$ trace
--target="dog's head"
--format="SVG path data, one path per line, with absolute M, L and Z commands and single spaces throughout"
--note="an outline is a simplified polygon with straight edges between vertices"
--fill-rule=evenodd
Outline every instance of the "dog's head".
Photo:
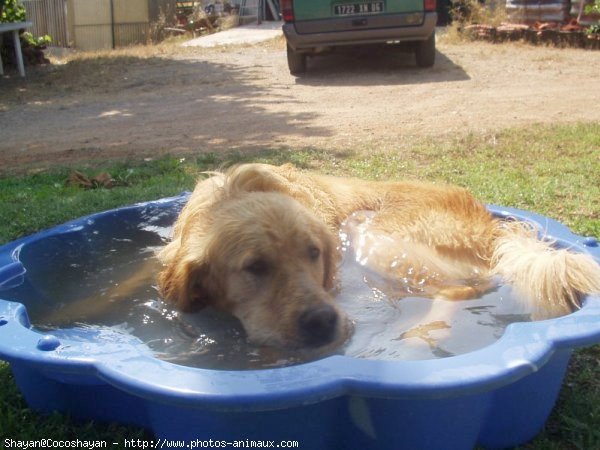
M 333 286 L 337 262 L 337 242 L 331 231 L 305 207 L 292 198 L 279 192 L 250 191 L 237 194 L 213 203 L 207 208 L 190 206 L 187 212 L 180 217 L 175 241 L 163 251 L 162 258 L 166 266 L 158 278 L 162 293 L 184 310 L 194 310 L 209 305 L 229 312 L 240 320 L 251 342 L 263 345 L 298 348 L 316 348 L 337 346 L 345 340 L 349 332 L 347 318 L 338 308 L 329 292 Z

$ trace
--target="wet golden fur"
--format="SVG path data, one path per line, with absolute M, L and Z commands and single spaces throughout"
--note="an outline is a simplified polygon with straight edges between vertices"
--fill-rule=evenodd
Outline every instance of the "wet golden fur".
M 372 246 L 369 264 L 372 269 L 400 276 L 405 267 L 427 269 L 432 276 L 426 277 L 429 296 L 450 299 L 474 298 L 490 287 L 490 276 L 500 275 L 513 285 L 526 305 L 539 318 L 564 314 L 579 306 L 583 294 L 600 291 L 600 268 L 590 256 L 556 249 L 537 238 L 536 231 L 525 224 L 495 220 L 483 205 L 460 187 L 413 182 L 376 182 L 326 176 L 300 171 L 289 165 L 279 167 L 261 164 L 248 164 L 235 167 L 224 173 L 211 173 L 209 178 L 199 182 L 176 222 L 172 241 L 159 254 L 164 267 L 158 278 L 162 294 L 183 310 L 192 310 L 209 305 L 228 311 L 239 318 L 252 341 L 277 346 L 339 345 L 351 332 L 344 315 L 336 305 L 332 294 L 339 255 L 338 231 L 343 221 L 355 211 L 375 211 L 368 225 L 369 236 L 390 236 L 403 250 L 402 264 L 389 264 L 398 255 L 392 246 Z M 321 330 L 324 321 L 335 329 L 320 340 L 311 342 L 305 327 Z M 481 281 L 467 284 L 456 281 L 480 277 Z M 311 310 L 309 319 L 304 313 Z

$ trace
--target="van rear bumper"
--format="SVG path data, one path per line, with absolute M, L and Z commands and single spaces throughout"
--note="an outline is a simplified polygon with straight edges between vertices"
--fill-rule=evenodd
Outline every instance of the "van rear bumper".
M 426 12 L 428 13 L 400 14 L 386 17 L 386 27 L 373 27 L 367 22 L 372 19 L 366 17 L 367 23 L 361 22 L 359 18 L 356 23 L 361 23 L 349 29 L 339 30 L 341 24 L 339 19 L 331 19 L 329 28 L 327 25 L 329 21 L 318 21 L 313 27 L 310 21 L 295 23 L 285 23 L 282 28 L 288 44 L 293 49 L 297 51 L 308 51 L 320 47 L 329 47 L 345 45 L 372 44 L 384 43 L 392 41 L 402 42 L 427 40 L 434 33 L 437 20 L 437 12 Z M 332 31 L 311 31 L 328 29 Z

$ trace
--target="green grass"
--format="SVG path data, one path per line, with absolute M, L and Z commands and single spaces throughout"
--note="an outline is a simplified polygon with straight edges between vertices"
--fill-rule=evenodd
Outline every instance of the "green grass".
M 482 201 L 536 211 L 569 225 L 577 233 L 600 237 L 600 124 L 578 124 L 522 129 L 512 129 L 493 135 L 473 135 L 452 139 L 423 139 L 410 143 L 399 143 L 397 148 L 385 152 L 368 148 L 335 153 L 309 148 L 299 150 L 269 149 L 249 155 L 239 153 L 222 155 L 211 154 L 182 159 L 173 156 L 153 161 L 132 161 L 89 167 L 64 167 L 27 175 L 4 175 L 0 180 L 0 244 L 83 215 L 139 201 L 155 199 L 191 189 L 200 172 L 243 161 L 258 161 L 276 163 L 292 162 L 300 167 L 327 173 L 373 179 L 421 179 L 458 184 L 470 188 Z M 540 450 L 600 448 L 600 346 L 576 352 L 573 358 L 557 405 L 543 432 L 524 448 Z M 7 365 L 0 362 L 0 449 L 5 438 L 32 439 L 50 437 L 57 439 L 87 438 L 113 442 L 128 438 L 145 437 L 142 430 L 113 425 L 77 424 L 58 414 L 45 418 L 29 410 L 17 390 Z M 70 169 L 82 170 L 90 176 L 106 169 L 121 184 L 111 189 L 102 188 L 90 190 L 67 186 L 66 182 Z
M 84 170 L 90 177 L 103 170 L 108 170 L 119 186 L 112 189 L 94 189 L 86 190 L 68 185 L 67 180 L 70 169 L 62 168 L 26 176 L 17 176 L 0 178 L 0 243 L 83 215 L 147 199 L 159 198 L 180 192 L 193 186 L 197 171 L 189 165 L 185 165 L 174 157 L 157 161 L 129 165 L 121 163 L 107 168 L 90 168 Z

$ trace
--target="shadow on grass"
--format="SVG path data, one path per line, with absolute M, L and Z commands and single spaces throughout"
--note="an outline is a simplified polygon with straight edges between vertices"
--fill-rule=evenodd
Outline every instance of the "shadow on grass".
M 0 170 L 70 164 L 74 162 L 153 157 L 168 154 L 186 154 L 237 149 L 252 152 L 267 147 L 285 147 L 287 143 L 319 138 L 326 140 L 337 135 L 336 128 L 321 122 L 323 112 L 302 107 L 304 100 L 284 82 L 268 79 L 273 68 L 212 61 L 217 58 L 188 57 L 185 53 L 161 56 L 155 49 L 84 55 L 65 64 L 31 68 L 26 79 L 5 78 L 0 85 L 0 115 L 4 132 L 0 142 Z M 401 53 L 394 49 L 368 49 L 355 51 L 349 50 L 311 59 L 308 75 L 295 81 L 300 85 L 330 87 L 422 84 L 466 80 L 469 75 L 443 54 L 438 51 L 436 65 L 429 69 L 416 69 L 413 53 Z
M 313 56 L 308 58 L 308 70 L 304 75 L 295 79 L 298 84 L 313 86 L 326 86 L 330 85 L 343 86 L 403 85 L 436 83 L 454 81 L 463 81 L 471 79 L 467 73 L 439 50 L 436 53 L 436 62 L 432 68 L 418 68 L 415 63 L 415 57 L 413 53 L 390 47 L 345 48 L 330 54 Z
M 24 166 L 46 161 L 59 164 L 82 159 L 86 160 L 135 157 L 154 157 L 161 154 L 228 148 L 261 148 L 274 141 L 285 142 L 286 137 L 331 136 L 333 131 L 316 123 L 317 112 L 292 112 L 271 106 L 290 101 L 291 96 L 274 93 L 267 82 L 256 83 L 253 78 L 258 76 L 250 69 L 234 65 L 173 56 L 169 58 L 106 54 L 72 61 L 62 66 L 49 66 L 30 71 L 27 80 L 9 79 L 0 86 L 0 113 L 3 130 L 10 130 L 0 138 L 0 166 L 6 168 Z

